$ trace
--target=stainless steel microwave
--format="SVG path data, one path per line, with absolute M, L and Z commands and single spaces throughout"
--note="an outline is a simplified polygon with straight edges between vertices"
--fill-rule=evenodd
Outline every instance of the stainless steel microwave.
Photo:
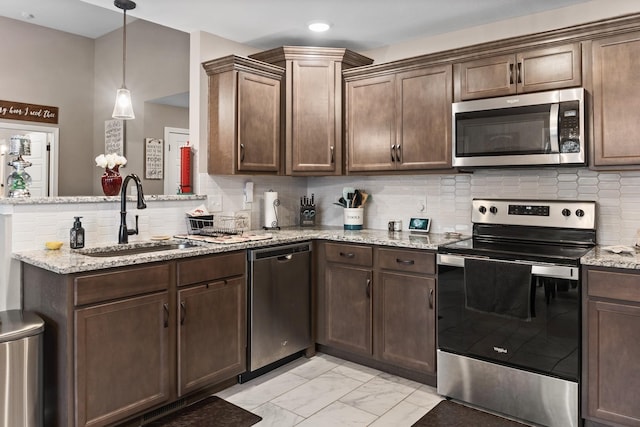
M 453 166 L 458 168 L 552 165 L 585 165 L 587 157 L 585 151 L 585 112 L 583 87 L 560 90 L 454 103 L 452 107 L 453 139 Z

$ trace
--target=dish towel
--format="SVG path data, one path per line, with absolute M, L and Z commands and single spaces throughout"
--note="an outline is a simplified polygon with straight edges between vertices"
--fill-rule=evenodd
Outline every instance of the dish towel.
M 532 295 L 531 274 L 531 265 L 477 259 L 465 259 L 464 269 L 465 305 L 467 309 L 526 320 L 531 320 L 531 299 Z

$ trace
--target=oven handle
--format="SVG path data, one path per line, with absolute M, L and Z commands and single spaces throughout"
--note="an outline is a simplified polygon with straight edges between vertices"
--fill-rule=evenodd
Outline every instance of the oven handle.
M 494 260 L 497 262 L 506 262 L 520 264 L 526 264 L 531 265 L 531 271 L 532 275 L 555 278 L 575 280 L 578 280 L 579 276 L 579 267 L 564 266 L 551 264 L 543 264 L 531 262 L 523 260 L 508 261 L 502 260 Z M 476 256 L 462 256 L 447 254 L 437 254 L 437 264 L 441 265 L 459 267 L 464 267 L 464 259 L 473 259 L 492 260 L 488 257 Z

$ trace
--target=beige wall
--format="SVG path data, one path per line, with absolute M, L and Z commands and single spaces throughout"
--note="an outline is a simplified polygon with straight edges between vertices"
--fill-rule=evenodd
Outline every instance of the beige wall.
M 45 126 L 57 126 L 60 130 L 59 159 L 60 163 L 59 188 L 63 190 L 58 195 L 86 195 L 92 193 L 92 184 L 88 178 L 93 171 L 93 163 L 86 161 L 93 156 L 92 136 L 93 128 L 94 43 L 91 39 L 6 18 L 0 16 L 0 55 L 2 65 L 0 69 L 0 98 L 4 100 L 53 106 L 59 107 L 59 125 L 43 124 Z M 35 124 L 31 122 L 3 120 L 9 123 Z
M 640 12 L 640 0 L 593 0 L 592 1 L 549 11 L 506 20 L 466 29 L 433 36 L 422 37 L 373 50 L 361 52 L 363 54 L 374 59 L 376 63 L 382 63 L 476 44 L 567 27 L 578 24 L 600 20 L 605 18 Z
M 182 110 L 179 116 L 163 125 L 163 117 L 155 114 L 158 110 L 147 112 L 144 102 L 189 91 L 189 35 L 172 29 L 141 20 L 137 20 L 127 25 L 126 87 L 131 90 L 135 116 L 135 120 L 126 121 L 125 155 L 128 161 L 127 167 L 123 169 L 123 173 L 135 173 L 144 178 L 144 139 L 148 137 L 164 138 L 163 134 L 158 134 L 158 128 L 166 126 L 171 127 L 188 127 L 188 112 Z M 104 121 L 111 119 L 116 89 L 120 87 L 122 82 L 122 30 L 118 29 L 95 40 L 95 90 L 93 151 L 97 154 L 104 153 Z M 143 180 L 143 186 L 146 194 L 163 194 L 163 181 L 153 181 Z M 93 191 L 96 195 L 101 193 L 100 181 L 101 169 L 94 166 L 92 172 Z
M 116 90 L 122 83 L 122 29 L 116 30 L 95 40 L 11 19 L 0 17 L 0 39 L 6 41 L 0 45 L 0 57 L 3 65 L 0 69 L 0 99 L 59 107 L 59 196 L 102 195 L 99 177 L 103 171 L 95 165 L 94 158 L 104 151 L 104 121 L 111 118 Z M 140 20 L 136 20 L 127 25 L 127 70 L 126 85 L 132 92 L 136 119 L 127 123 L 125 155 L 129 161 L 125 173 L 135 172 L 143 176 L 144 137 L 163 137 L 163 133 L 158 134 L 158 127 L 188 127 L 188 109 L 174 109 L 180 115 L 166 121 L 168 109 L 154 110 L 148 117 L 145 113 L 145 102 L 151 100 L 189 91 L 189 34 Z M 161 181 L 142 182 L 148 194 L 161 194 L 164 188 Z

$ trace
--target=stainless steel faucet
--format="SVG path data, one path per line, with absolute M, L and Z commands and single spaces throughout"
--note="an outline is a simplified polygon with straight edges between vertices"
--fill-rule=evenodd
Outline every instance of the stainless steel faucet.
M 142 186 L 140 179 L 136 174 L 129 174 L 124 179 L 121 190 L 121 208 L 120 213 L 121 219 L 119 231 L 119 244 L 124 244 L 128 243 L 128 235 L 138 235 L 138 215 L 135 216 L 135 229 L 128 230 L 126 220 L 127 213 L 126 210 L 126 191 L 129 181 L 133 179 L 137 189 L 137 209 L 145 209 L 146 207 Z

